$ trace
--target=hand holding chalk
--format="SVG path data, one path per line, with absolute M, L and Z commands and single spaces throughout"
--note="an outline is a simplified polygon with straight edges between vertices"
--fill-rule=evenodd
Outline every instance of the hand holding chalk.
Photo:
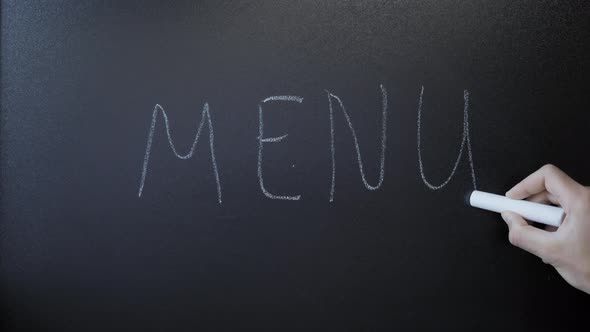
M 529 225 L 519 214 L 509 211 L 502 212 L 502 216 L 509 228 L 509 239 L 511 243 L 543 259 L 543 261 L 554 266 L 560 275 L 571 285 L 585 292 L 590 294 L 590 190 L 575 181 L 557 167 L 550 165 L 546 165 L 527 177 L 507 192 L 506 196 L 514 200 L 528 199 L 530 201 L 538 203 L 552 203 L 561 206 L 566 214 L 561 226 L 555 230 L 551 225 L 544 230 Z
M 471 206 L 496 212 L 512 211 L 518 214 L 528 220 L 537 222 L 552 226 L 558 227 L 565 217 L 565 213 L 562 208 L 523 200 L 517 200 L 502 196 L 475 190 L 471 193 L 469 199 L 469 203 Z

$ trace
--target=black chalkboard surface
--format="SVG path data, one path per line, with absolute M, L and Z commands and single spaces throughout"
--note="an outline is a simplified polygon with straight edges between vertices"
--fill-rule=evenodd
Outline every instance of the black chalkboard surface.
M 590 296 L 568 286 L 550 265 L 508 244 L 506 227 L 498 215 L 465 206 L 463 196 L 474 188 L 501 194 L 544 163 L 555 163 L 582 183 L 590 183 L 587 135 L 590 129 L 589 6 L 585 1 L 169 1 L 25 1 L 1 1 L 1 131 L 0 314 L 3 331 L 221 331 L 251 330 L 390 331 L 425 330 L 539 331 L 574 330 L 587 324 Z

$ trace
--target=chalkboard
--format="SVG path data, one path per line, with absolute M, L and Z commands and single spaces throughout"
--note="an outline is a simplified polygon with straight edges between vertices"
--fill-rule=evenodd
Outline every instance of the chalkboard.
M 587 135 L 590 129 L 589 6 L 585 1 L 152 1 L 7 1 L 1 1 L 1 131 L 0 314 L 3 331 L 264 331 L 483 330 L 532 331 L 576 330 L 587 322 L 590 297 L 566 284 L 551 266 L 509 244 L 506 227 L 497 214 L 466 207 L 463 197 L 474 188 L 500 194 L 545 163 L 555 163 L 581 183 L 590 183 Z

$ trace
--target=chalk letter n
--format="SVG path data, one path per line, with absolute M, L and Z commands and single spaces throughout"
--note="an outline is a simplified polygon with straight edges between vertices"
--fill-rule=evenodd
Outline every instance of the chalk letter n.
M 345 108 L 343 103 L 339 97 L 327 91 L 329 104 L 330 125 L 331 133 L 331 148 L 332 174 L 330 196 L 329 202 L 333 202 L 335 190 L 335 175 L 336 171 L 335 152 L 335 139 L 334 116 L 332 101 L 334 98 L 339 104 L 342 112 L 345 118 L 351 133 L 354 143 L 356 151 L 358 165 L 362 181 L 365 186 L 368 190 L 374 190 L 379 189 L 383 182 L 385 169 L 385 156 L 387 135 L 387 118 L 388 106 L 387 93 L 385 87 L 381 84 L 382 100 L 382 119 L 380 167 L 379 179 L 376 185 L 370 185 L 366 179 L 358 139 L 350 117 Z

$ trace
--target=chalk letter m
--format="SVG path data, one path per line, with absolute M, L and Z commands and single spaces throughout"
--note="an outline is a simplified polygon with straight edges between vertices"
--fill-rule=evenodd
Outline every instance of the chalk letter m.
M 153 138 L 156 126 L 158 113 L 161 112 L 164 122 L 167 136 L 170 147 L 174 154 L 177 158 L 186 160 L 192 157 L 204 125 L 205 119 L 207 120 L 209 135 L 209 144 L 212 166 L 216 182 L 217 189 L 218 201 L 221 205 L 222 200 L 221 191 L 221 187 L 218 169 L 215 156 L 214 143 L 214 134 L 210 112 L 208 103 L 205 103 L 202 111 L 201 118 L 193 143 L 188 153 L 182 155 L 178 153 L 172 139 L 170 131 L 170 127 L 167 115 L 164 109 L 157 103 L 155 107 L 152 116 L 152 120 L 148 136 L 144 158 L 141 177 L 138 194 L 138 197 L 141 197 L 144 187 L 147 173 Z

